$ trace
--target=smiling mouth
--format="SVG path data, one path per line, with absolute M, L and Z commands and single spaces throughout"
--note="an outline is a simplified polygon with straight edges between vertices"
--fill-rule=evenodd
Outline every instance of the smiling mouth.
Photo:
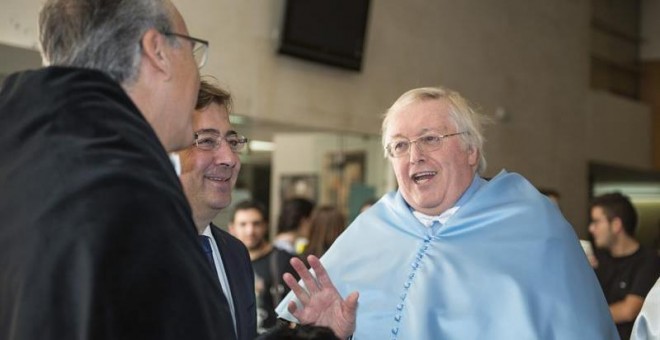
M 411 176 L 411 179 L 417 184 L 421 182 L 427 181 L 434 177 L 437 173 L 436 171 L 423 171 L 425 172 L 420 172 L 415 174 Z
M 206 176 L 206 178 L 213 181 L 222 182 L 226 182 L 230 180 L 231 179 L 230 175 L 229 177 L 225 176 Z

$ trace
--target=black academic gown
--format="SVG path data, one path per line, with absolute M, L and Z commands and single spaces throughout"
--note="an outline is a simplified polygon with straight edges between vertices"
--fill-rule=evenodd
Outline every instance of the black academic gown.
M 51 67 L 40 70 L 15 74 L 7 78 L 0 95 L 0 340 L 119 339 L 231 339 L 235 337 L 229 312 L 198 243 L 190 209 L 169 159 L 153 130 L 120 86 L 98 71 Z

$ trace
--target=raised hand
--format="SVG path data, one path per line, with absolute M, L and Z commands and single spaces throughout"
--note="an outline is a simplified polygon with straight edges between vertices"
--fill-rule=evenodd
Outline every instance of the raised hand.
M 287 273 L 283 276 L 284 281 L 302 304 L 302 308 L 298 309 L 294 301 L 289 302 L 288 311 L 299 320 L 301 324 L 310 324 L 328 327 L 341 339 L 345 339 L 355 333 L 357 302 L 359 296 L 358 292 L 352 292 L 344 301 L 317 257 L 310 255 L 307 259 L 316 276 L 316 280 L 301 260 L 293 257 L 290 262 L 304 283 L 304 289 L 291 274 Z

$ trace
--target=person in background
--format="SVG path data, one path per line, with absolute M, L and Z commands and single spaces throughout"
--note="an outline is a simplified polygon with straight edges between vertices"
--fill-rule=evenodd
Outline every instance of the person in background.
M 303 259 L 309 255 L 313 255 L 320 257 L 329 249 L 332 244 L 346 228 L 346 219 L 343 213 L 333 206 L 325 205 L 315 208 L 311 216 L 310 222 L 309 243 L 303 254 Z
M 253 286 L 242 287 L 247 290 L 251 287 L 255 287 L 253 291 L 256 296 L 257 322 L 257 333 L 262 334 L 275 326 L 277 319 L 274 308 L 289 290 L 284 283 L 282 277 L 283 273 L 294 271 L 288 261 L 294 256 L 289 253 L 273 247 L 267 240 L 268 225 L 265 208 L 261 203 L 254 201 L 245 201 L 237 203 L 232 213 L 228 227 L 230 233 L 236 237 L 247 247 L 255 277 Z
M 229 113 L 231 109 L 231 97 L 228 92 L 207 81 L 202 80 L 193 117 L 193 130 L 196 136 L 194 144 L 178 153 L 181 164 L 181 173 L 180 178 L 184 191 L 192 209 L 192 214 L 200 243 L 205 251 L 207 261 L 206 266 L 212 270 L 219 294 L 212 296 L 228 304 L 231 314 L 229 321 L 236 333 L 236 340 L 252 340 L 256 335 L 256 319 L 255 296 L 251 288 L 254 284 L 254 277 L 246 247 L 237 239 L 211 222 L 217 214 L 231 204 L 233 190 L 242 164 L 238 155 L 245 147 L 247 139 L 236 132 L 232 127 L 229 120 Z
M 658 223 L 656 225 L 656 235 L 653 242 L 653 250 L 654 248 L 658 256 L 660 256 L 660 221 L 658 221 Z
M 589 226 L 589 231 L 593 237 L 595 247 L 599 250 L 595 253 L 597 262 L 595 269 L 602 289 L 607 300 L 612 317 L 617 326 L 621 339 L 628 339 L 632 331 L 633 324 L 641 309 L 647 294 L 657 279 L 660 272 L 658 266 L 658 258 L 655 252 L 642 246 L 634 237 L 637 224 L 637 212 L 628 197 L 618 193 L 611 193 L 595 197 L 591 204 L 591 222 Z
M 560 197 L 561 197 L 558 191 L 553 189 L 540 189 L 539 191 L 544 195 L 550 199 L 555 205 L 559 206 Z
M 363 213 L 365 211 L 377 202 L 379 200 L 376 198 L 371 198 L 364 201 L 359 210 L 359 213 Z
M 275 247 L 289 252 L 295 255 L 302 254 L 308 243 L 309 225 L 309 219 L 315 205 L 312 201 L 300 197 L 286 200 L 283 204 L 280 213 L 278 223 L 278 233 L 275 237 L 273 243 Z
M 458 93 L 444 88 L 421 88 L 407 91 L 388 110 L 383 122 L 383 147 L 397 178 L 398 190 L 388 193 L 355 220 L 324 255 L 321 262 L 314 256 L 307 257 L 316 279 L 298 258 L 291 261 L 305 288 L 290 275 L 285 273 L 285 281 L 292 291 L 276 308 L 279 316 L 292 322 L 330 327 L 339 338 L 378 339 L 617 339 L 617 333 L 595 275 L 582 251 L 574 230 L 555 206 L 520 175 L 503 171 L 488 182 L 480 177 L 486 167 L 483 152 L 482 116 L 476 113 Z
M 0 92 L 0 215 L 0 335 L 2 340 L 119 339 L 233 339 L 234 332 L 227 306 L 217 299 L 218 289 L 198 242 L 190 208 L 167 153 L 193 144 L 192 117 L 200 81 L 198 69 L 205 64 L 208 42 L 190 36 L 184 20 L 174 5 L 167 0 L 102 1 L 82 0 L 46 0 L 39 14 L 39 40 L 45 67 L 7 76 Z

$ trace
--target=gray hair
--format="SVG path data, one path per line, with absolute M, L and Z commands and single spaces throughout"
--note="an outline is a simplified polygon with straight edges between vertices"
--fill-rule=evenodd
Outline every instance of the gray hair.
M 44 63 L 48 65 L 71 66 L 98 70 L 103 72 L 122 85 L 132 85 L 138 76 L 141 53 L 141 38 L 148 29 L 153 28 L 161 32 L 168 32 L 172 30 L 171 11 L 166 0 L 47 0 L 39 14 L 39 35 Z M 173 37 L 169 42 L 175 44 Z
M 466 133 L 459 136 L 465 147 L 470 147 L 479 153 L 479 160 L 476 172 L 481 175 L 486 168 L 486 160 L 483 151 L 483 145 L 484 141 L 483 132 L 483 126 L 487 119 L 470 107 L 469 103 L 457 92 L 441 87 L 424 87 L 410 90 L 400 96 L 390 108 L 385 112 L 382 127 L 382 141 L 383 147 L 386 147 L 388 142 L 387 130 L 392 115 L 400 111 L 408 105 L 418 102 L 430 100 L 446 100 L 450 106 L 449 115 L 458 132 L 466 131 Z M 387 151 L 384 152 L 387 158 Z

